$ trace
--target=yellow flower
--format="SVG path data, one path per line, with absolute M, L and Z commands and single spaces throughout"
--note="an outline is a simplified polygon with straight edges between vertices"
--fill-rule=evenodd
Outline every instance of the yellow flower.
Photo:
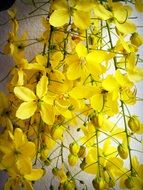
M 87 29 L 90 24 L 90 11 L 92 8 L 92 4 L 89 0 L 88 4 L 86 1 L 80 2 L 75 3 L 74 1 L 67 2 L 66 0 L 55 0 L 52 6 L 52 7 L 54 10 L 55 11 L 51 14 L 50 19 L 49 21 L 52 26 L 56 27 L 60 27 L 68 23 L 69 23 L 70 19 L 71 15 L 72 16 L 74 24 L 79 28 L 82 30 L 83 30 Z
M 32 160 L 35 153 L 35 144 L 31 142 L 28 141 L 25 134 L 24 134 L 20 128 L 16 128 L 14 132 L 14 136 L 10 131 L 9 134 L 9 141 L 3 141 L 0 145 L 0 149 L 4 154 L 4 156 L 2 158 L 1 165 L 6 169 L 10 169 L 16 166 L 16 167 L 20 173 L 21 174 L 23 175 L 31 173 L 32 169 Z
M 68 66 L 67 71 L 67 78 L 70 80 L 74 80 L 76 79 L 85 77 L 91 74 L 94 76 L 98 76 L 102 74 L 106 71 L 107 66 L 107 62 L 113 57 L 113 54 L 111 53 L 107 53 L 106 51 L 100 50 L 95 50 L 89 53 L 88 53 L 87 49 L 83 44 L 79 43 L 78 43 L 75 48 L 76 54 L 74 55 L 70 55 L 66 57 L 65 62 L 66 62 Z
M 31 173 L 23 176 L 18 173 L 9 177 L 5 184 L 4 189 L 5 190 L 12 190 L 19 189 L 23 187 L 24 187 L 25 190 L 32 190 L 34 189 L 32 185 L 32 181 L 34 181 L 38 180 L 43 176 L 44 172 L 42 169 L 32 169 Z
M 17 117 L 21 119 L 27 119 L 34 115 L 34 114 L 38 108 L 39 109 L 42 120 L 47 124 L 52 125 L 54 122 L 55 116 L 54 109 L 51 103 L 50 105 L 49 102 L 46 95 L 47 95 L 48 89 L 48 79 L 46 76 L 42 76 L 38 83 L 37 82 L 36 90 L 36 94 L 31 90 L 29 88 L 21 86 L 19 87 L 15 87 L 14 90 L 15 95 L 20 99 L 24 101 L 19 107 L 17 111 L 16 112 L 16 117 Z

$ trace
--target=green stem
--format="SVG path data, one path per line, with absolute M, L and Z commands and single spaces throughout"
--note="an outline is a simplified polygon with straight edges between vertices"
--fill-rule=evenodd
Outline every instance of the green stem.
M 96 136 L 97 150 L 97 156 L 98 162 L 97 160 L 98 168 L 98 174 L 100 178 L 101 176 L 100 163 L 100 158 L 99 147 L 99 143 L 98 134 L 98 130 L 96 130 Z
M 130 147 L 129 138 L 130 137 L 128 133 L 128 130 L 126 121 L 126 117 L 124 108 L 124 104 L 122 100 L 120 100 L 121 104 L 122 114 L 123 112 L 123 118 L 125 130 L 126 138 L 127 142 L 127 146 L 129 154 L 130 168 L 131 173 L 133 170 L 132 171 L 133 167 L 132 164 L 131 151 Z M 106 25 L 107 29 L 110 42 L 111 46 L 111 50 L 112 49 L 114 48 L 111 35 L 110 30 L 110 28 L 108 22 L 106 22 Z M 117 67 L 117 62 L 116 57 L 113 58 L 115 70 L 119 69 Z
M 121 101 L 121 106 L 123 114 L 123 118 L 124 122 L 125 130 L 126 135 L 127 145 L 129 153 L 130 167 L 131 172 L 133 168 L 132 163 L 131 154 L 131 150 L 129 140 L 130 135 L 128 134 L 128 130 L 126 120 L 125 114 L 124 105 L 123 101 Z

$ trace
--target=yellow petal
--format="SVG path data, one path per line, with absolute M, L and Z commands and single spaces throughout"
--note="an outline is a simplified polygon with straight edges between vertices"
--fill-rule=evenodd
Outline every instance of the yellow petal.
M 26 157 L 31 157 L 32 158 L 34 156 L 35 152 L 35 144 L 32 142 L 28 142 L 26 143 L 22 146 L 21 146 L 19 150 L 24 157 L 26 154 Z
M 118 90 L 119 86 L 116 80 L 112 75 L 108 75 L 106 78 L 106 79 L 103 80 L 102 85 L 103 88 L 108 91 L 111 92 L 115 90 Z
M 101 94 L 97 94 L 91 97 L 91 107 L 94 109 L 98 111 L 101 111 L 103 109 L 104 101 L 103 103 L 104 99 L 103 101 L 103 95 Z
M 72 64 L 68 67 L 67 72 L 67 78 L 70 80 L 75 80 L 81 77 L 83 73 L 83 71 L 81 67 L 81 64 L 80 63 L 76 63 L 76 62 Z
M 73 17 L 74 24 L 79 28 L 79 29 L 84 30 L 88 28 L 90 24 L 90 13 L 82 11 L 75 11 Z
M 125 23 L 121 24 L 116 21 L 115 22 L 116 26 L 119 31 L 124 34 L 128 34 L 133 33 L 136 31 L 136 25 L 130 21 L 126 21 Z
M 93 1 L 91 0 L 92 1 L 88 0 L 89 1 L 85 0 L 82 0 L 82 4 L 81 1 L 77 1 L 76 4 L 75 8 L 78 10 L 82 11 L 85 10 L 88 12 L 92 10 L 94 5 Z
M 54 111 L 53 106 L 50 105 L 45 103 L 46 102 L 41 102 L 40 107 L 40 112 L 42 120 L 43 120 L 46 124 L 51 125 L 53 124 L 55 119 L 55 115 Z
M 118 3 L 117 2 L 117 6 L 114 7 L 113 12 L 114 18 L 117 19 L 118 22 L 121 23 L 125 22 L 129 16 L 130 13 L 132 9 L 128 7 L 124 7 L 122 4 Z
M 76 51 L 79 57 L 86 57 L 87 53 L 87 48 L 85 47 L 86 46 L 80 43 L 79 42 L 76 46 Z
M 31 117 L 33 115 L 34 115 L 35 112 L 37 108 L 36 102 L 25 102 L 21 104 L 16 112 L 16 117 L 20 119 L 27 119 Z
M 137 10 L 137 11 L 142 12 L 143 12 L 143 4 L 142 0 L 135 0 L 135 6 Z
M 95 88 L 88 86 L 79 86 L 75 87 L 69 92 L 70 96 L 76 99 L 79 99 L 88 98 L 94 94 L 95 92 L 94 93 Z
M 55 27 L 60 27 L 67 23 L 68 23 L 69 19 L 69 15 L 68 10 L 64 10 L 60 9 L 59 10 L 55 10 L 51 15 L 49 21 L 50 24 Z
M 22 69 L 20 70 L 18 70 L 18 78 L 17 85 L 23 85 L 24 83 L 24 73 Z
M 14 166 L 15 162 L 15 158 L 13 154 L 14 153 L 12 153 L 4 155 L 1 161 L 2 166 L 6 169 L 6 168 L 10 168 L 10 167 Z
M 25 144 L 27 140 L 23 132 L 20 128 L 16 128 L 14 132 L 14 143 L 16 147 L 17 148 L 18 148 L 24 144 Z
M 22 158 L 24 157 L 20 158 L 22 157 L 18 158 L 17 163 L 16 161 L 16 165 L 21 174 L 23 175 L 31 173 L 32 167 L 32 162 L 29 158 Z M 24 156 L 26 157 L 26 155 Z
M 95 16 L 100 19 L 105 20 L 107 20 L 113 17 L 112 13 L 106 9 L 103 5 L 96 3 L 95 5 L 94 12 Z
M 36 56 L 36 62 L 43 66 L 46 66 L 47 62 L 47 57 L 45 56 L 43 56 L 39 54 L 39 55 Z
M 34 93 L 32 92 L 34 91 L 32 91 L 28 88 L 21 86 L 19 87 L 15 87 L 14 90 L 15 95 L 20 99 L 27 102 L 30 101 L 36 100 L 36 97 Z
M 40 179 L 43 175 L 44 174 L 44 170 L 40 169 L 32 169 L 31 173 L 27 175 L 24 175 L 24 178 L 30 181 L 36 181 Z
M 45 96 L 48 90 L 48 78 L 47 77 L 43 75 L 40 79 L 40 80 L 37 85 L 36 88 L 36 93 L 40 100 L 43 96 Z
M 61 9 L 67 9 L 68 8 L 68 4 L 66 0 L 59 0 L 61 1 L 57 0 L 54 0 L 52 6 L 54 10 Z
M 96 50 L 92 52 L 87 55 L 86 59 L 89 64 L 103 63 L 101 62 L 108 60 L 109 55 L 108 54 L 106 51 L 98 50 Z

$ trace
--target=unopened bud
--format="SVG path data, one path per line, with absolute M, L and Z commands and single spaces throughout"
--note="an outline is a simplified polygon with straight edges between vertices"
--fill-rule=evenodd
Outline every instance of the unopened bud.
M 139 33 L 135 32 L 136 33 L 133 33 L 130 39 L 132 44 L 138 47 L 142 45 L 143 43 L 143 38 Z
M 71 166 L 75 166 L 77 164 L 78 160 L 78 156 L 71 154 L 70 153 L 68 157 L 68 161 L 70 165 Z
M 53 175 L 57 176 L 58 174 L 59 169 L 56 167 L 55 166 L 52 170 Z
M 74 142 L 69 145 L 69 149 L 71 153 L 71 154 L 76 155 L 77 155 L 80 149 L 80 146 L 75 142 Z
M 133 188 L 134 186 L 133 182 L 132 177 L 128 177 L 124 182 L 125 186 L 129 189 Z
M 128 125 L 132 132 L 134 132 L 134 133 L 140 130 L 140 126 L 141 126 L 140 122 L 137 116 L 134 116 L 130 117 L 130 118 L 128 122 Z
M 80 165 L 80 167 L 83 171 L 86 165 L 85 159 L 84 158 Z
M 53 126 L 51 130 L 51 135 L 54 140 L 61 139 L 63 134 L 64 129 L 63 126 L 62 126 L 56 125 L 58 126 Z
M 71 181 L 65 181 L 65 182 L 63 186 L 63 190 L 73 190 L 75 187 L 75 183 L 74 182 L 70 180 Z
M 119 154 L 122 159 L 126 159 L 128 156 L 128 151 L 126 147 L 121 144 L 120 144 L 117 149 Z
M 93 179 L 92 183 L 94 188 L 96 189 L 94 190 L 105 190 L 107 185 L 106 184 L 105 180 L 101 177 L 99 177 L 94 179 Z
M 86 147 L 84 146 L 80 146 L 80 148 L 78 154 L 79 159 L 80 158 L 84 158 L 86 154 Z

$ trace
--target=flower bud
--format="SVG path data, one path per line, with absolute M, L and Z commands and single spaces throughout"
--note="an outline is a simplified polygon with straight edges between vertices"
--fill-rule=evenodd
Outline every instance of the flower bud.
M 126 159 L 128 156 L 128 150 L 124 145 L 120 144 L 117 149 L 119 154 L 122 159 Z
M 134 132 L 134 133 L 140 130 L 140 126 L 141 126 L 140 122 L 137 116 L 134 116 L 130 117 L 130 118 L 128 122 L 128 125 L 132 132 Z
M 105 190 L 107 185 L 106 184 L 105 180 L 101 177 L 99 177 L 94 179 L 93 179 L 92 183 L 94 188 L 96 189 L 94 190 Z
M 134 186 L 133 182 L 132 177 L 128 177 L 124 182 L 125 186 L 129 189 L 133 188 Z
M 85 170 L 84 169 L 86 165 L 85 159 L 84 158 L 80 165 L 81 170 Z
M 75 183 L 74 182 L 70 180 L 71 181 L 65 181 L 65 182 L 63 186 L 63 190 L 73 190 L 75 187 Z
M 75 166 L 77 164 L 78 160 L 78 156 L 71 154 L 70 153 L 68 157 L 68 161 L 70 165 L 71 166 Z
M 84 158 L 86 154 L 86 147 L 84 146 L 80 146 L 80 148 L 78 154 L 79 159 L 80 158 Z
M 135 32 L 136 33 L 133 33 L 130 39 L 132 44 L 138 47 L 142 45 L 143 43 L 143 38 L 139 33 Z
M 53 175 L 57 176 L 59 171 L 60 170 L 56 167 L 55 166 L 52 170 Z
M 54 140 L 61 139 L 63 134 L 64 129 L 63 126 L 62 126 L 56 125 L 58 126 L 53 126 L 51 130 L 51 135 Z
M 77 155 L 80 149 L 80 146 L 75 142 L 74 142 L 69 145 L 69 149 L 71 153 L 71 154 L 76 155 Z

